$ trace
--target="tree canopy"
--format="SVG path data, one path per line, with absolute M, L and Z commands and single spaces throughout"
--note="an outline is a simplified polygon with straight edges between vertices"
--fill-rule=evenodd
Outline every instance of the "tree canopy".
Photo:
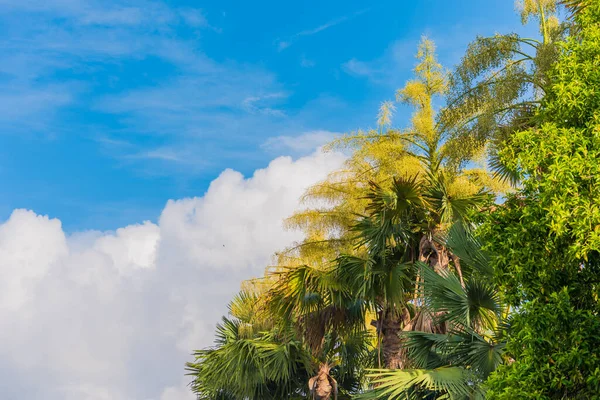
M 413 115 L 407 127 L 393 126 L 394 102 L 382 102 L 375 128 L 353 132 L 337 139 L 327 147 L 349 154 L 344 167 L 308 190 L 303 198 L 307 207 L 286 220 L 287 227 L 303 231 L 304 239 L 277 254 L 264 276 L 245 283 L 239 295 L 230 303 L 230 313 L 217 328 L 215 347 L 194 352 L 196 359 L 186 366 L 193 379 L 192 388 L 200 399 L 483 399 L 591 399 L 600 397 L 600 199 L 600 2 L 590 1 L 525 0 L 518 3 L 522 23 L 537 22 L 540 38 L 525 38 L 512 34 L 476 38 L 455 70 L 449 72 L 437 61 L 434 42 L 424 37 L 418 47 L 414 77 L 396 92 L 397 104 L 412 108 Z M 562 6 L 568 12 L 565 21 L 557 19 Z M 502 181 L 511 181 L 511 190 Z

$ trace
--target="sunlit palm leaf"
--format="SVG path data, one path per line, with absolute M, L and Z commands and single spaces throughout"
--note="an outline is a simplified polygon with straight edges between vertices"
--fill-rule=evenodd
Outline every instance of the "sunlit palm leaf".
M 511 186 L 516 187 L 519 183 L 521 179 L 520 173 L 516 170 L 507 166 L 502 160 L 499 156 L 497 152 L 493 151 L 489 153 L 488 161 L 488 165 L 494 176 L 501 181 L 509 183 Z
M 447 399 L 472 399 L 481 396 L 480 392 L 470 384 L 472 374 L 467 370 L 460 367 L 442 367 L 431 370 L 373 370 L 370 376 L 376 388 L 356 398 L 363 399 L 384 399 L 393 400 L 398 399 L 419 400 L 424 398 Z
M 217 345 L 214 349 L 195 351 L 196 362 L 188 363 L 186 369 L 194 378 L 191 389 L 202 398 L 226 398 L 230 395 L 237 398 L 252 395 L 267 399 L 281 398 L 294 387 L 301 386 L 311 367 L 309 355 L 303 350 L 301 343 L 293 339 L 292 331 L 279 330 L 260 333 L 249 339 L 240 333 L 241 321 L 225 319 L 217 328 Z
M 427 205 L 423 195 L 423 188 L 416 177 L 403 177 L 393 179 L 391 187 L 387 189 L 372 181 L 370 190 L 366 197 L 369 202 L 366 210 L 368 215 L 363 217 L 352 229 L 357 235 L 357 246 L 366 246 L 371 254 L 382 254 L 391 248 L 409 246 L 415 239 L 415 233 L 418 229 L 418 224 L 423 222 Z
M 450 193 L 446 177 L 442 173 L 429 177 L 429 185 L 427 191 L 424 195 L 438 219 L 434 222 L 449 224 L 455 221 L 463 221 L 468 219 L 468 215 L 471 210 L 484 204 L 489 197 L 489 193 L 481 192 L 471 195 L 454 195 Z

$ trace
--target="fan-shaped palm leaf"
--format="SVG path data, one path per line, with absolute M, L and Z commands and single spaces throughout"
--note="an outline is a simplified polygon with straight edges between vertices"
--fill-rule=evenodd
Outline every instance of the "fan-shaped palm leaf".
M 470 275 L 471 271 L 483 277 L 492 277 L 493 271 L 489 261 L 489 257 L 487 253 L 481 249 L 481 244 L 473 235 L 470 229 L 463 223 L 457 221 L 449 230 L 446 236 L 446 245 L 454 255 L 460 259 L 461 267 L 465 275 Z
M 472 373 L 461 367 L 443 367 L 430 370 L 417 369 L 413 370 L 372 370 L 371 376 L 376 387 L 371 391 L 356 397 L 360 399 L 385 399 L 389 400 L 402 399 L 412 400 L 433 399 L 465 399 L 482 398 L 481 392 L 470 384 Z
M 223 318 L 223 323 L 217 326 L 216 345 L 213 349 L 195 351 L 196 361 L 187 365 L 187 370 L 194 378 L 191 389 L 197 394 L 208 398 L 229 395 L 239 398 L 266 399 L 281 399 L 303 386 L 312 367 L 308 353 L 303 349 L 301 343 L 293 338 L 292 330 L 281 329 L 258 333 L 250 338 L 240 332 L 244 322 Z
M 469 278 L 463 288 L 459 279 L 454 273 L 449 271 L 439 274 L 425 264 L 419 262 L 422 279 L 422 291 L 428 308 L 435 312 L 438 322 L 446 322 L 472 328 L 493 328 L 499 312 L 499 301 L 497 291 L 488 281 L 473 277 Z
M 468 215 L 471 210 L 484 204 L 490 195 L 483 191 L 470 195 L 460 195 L 452 194 L 449 190 L 448 183 L 448 179 L 445 174 L 441 172 L 435 175 L 430 175 L 427 190 L 424 196 L 430 205 L 431 209 L 436 217 L 434 223 L 438 223 L 449 224 L 456 221 L 464 221 L 468 219 Z

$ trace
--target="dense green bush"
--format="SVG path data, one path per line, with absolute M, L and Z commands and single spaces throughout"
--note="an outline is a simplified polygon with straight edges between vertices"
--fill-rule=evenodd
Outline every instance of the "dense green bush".
M 488 397 L 496 399 L 600 399 L 600 305 L 598 295 L 600 278 L 600 1 L 589 1 L 576 16 L 577 31 L 562 46 L 562 54 L 553 68 L 551 86 L 536 117 L 536 128 L 517 133 L 500 155 L 509 166 L 519 170 L 522 178 L 522 187 L 491 215 L 484 229 L 489 250 L 496 255 L 493 259 L 497 280 L 507 301 L 513 306 L 514 314 L 508 330 L 508 363 L 500 368 L 489 380 Z

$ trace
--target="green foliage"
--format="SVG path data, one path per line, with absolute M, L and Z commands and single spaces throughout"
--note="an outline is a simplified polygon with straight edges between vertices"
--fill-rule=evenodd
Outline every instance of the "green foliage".
M 478 328 L 493 328 L 496 323 L 496 317 L 499 313 L 499 299 L 495 289 L 488 279 L 472 276 L 462 285 L 455 273 L 436 274 L 432 269 L 425 265 L 421 265 L 420 274 L 423 280 L 423 296 L 429 309 L 440 314 L 437 320 L 442 323 L 451 322 L 453 326 L 460 326 L 473 329 Z
M 453 400 L 482 399 L 482 393 L 471 385 L 472 374 L 467 370 L 461 367 L 441 367 L 436 369 L 426 370 L 417 369 L 407 370 L 374 370 L 371 376 L 377 388 L 370 392 L 357 396 L 356 399 L 367 400 L 375 399 L 398 400 L 448 399 Z
M 507 351 L 514 361 L 499 367 L 488 383 L 489 389 L 487 394 L 489 399 L 600 399 L 600 364 L 597 353 L 600 346 L 600 321 L 596 311 L 582 309 L 576 305 L 577 299 L 571 298 L 566 287 L 563 291 L 550 293 L 545 300 L 537 299 L 527 303 L 511 321 Z
M 566 33 L 568 24 L 560 24 L 556 16 L 557 0 L 524 0 L 516 3 L 520 9 L 523 23 L 527 23 L 531 19 L 537 20 L 539 24 L 542 40 L 522 37 L 516 34 L 497 34 L 491 37 L 479 37 L 471 43 L 456 70 L 451 76 L 446 106 L 439 118 L 440 129 L 453 139 L 448 144 L 454 147 L 453 155 L 455 163 L 461 164 L 483 150 L 487 152 L 490 166 L 499 177 L 516 185 L 518 178 L 517 171 L 507 167 L 497 155 L 497 151 L 509 143 L 513 132 L 529 128 L 534 122 L 531 117 L 539 106 L 539 102 L 549 86 L 548 72 L 559 53 L 557 44 Z
M 599 398 L 600 359 L 597 354 L 600 343 L 599 303 L 600 275 L 600 115 L 600 2 L 590 2 L 574 17 L 579 32 L 561 45 L 561 55 L 550 76 L 552 81 L 541 108 L 535 117 L 537 127 L 516 133 L 501 155 L 508 165 L 521 171 L 523 188 L 507 198 L 506 203 L 493 212 L 483 229 L 502 293 L 507 301 L 516 308 L 508 333 L 508 355 L 512 361 L 501 368 L 489 381 L 489 397 L 501 399 L 553 399 L 563 398 L 586 399 Z
M 290 326 L 283 325 L 276 327 L 258 315 L 257 297 L 243 292 L 233 300 L 230 306 L 231 318 L 223 318 L 223 322 L 217 327 L 215 348 L 195 351 L 196 362 L 187 363 L 187 370 L 194 378 L 192 389 L 200 399 L 215 400 L 232 398 L 263 399 L 274 399 L 293 398 L 301 393 L 313 368 L 309 354 L 298 340 L 294 339 L 294 333 Z
M 331 362 L 333 358 L 341 356 L 335 351 L 335 345 L 344 346 L 344 340 L 359 337 L 364 333 L 364 325 L 366 308 L 365 303 L 361 298 L 354 296 L 351 289 L 345 281 L 339 278 L 337 269 L 328 268 L 319 269 L 308 266 L 286 267 L 270 276 L 276 280 L 267 293 L 267 306 L 271 316 L 275 316 L 282 321 L 294 324 L 299 331 L 304 343 L 322 363 Z M 326 339 L 332 341 L 325 347 Z M 336 343 L 339 338 L 343 343 Z
M 196 362 L 187 365 L 194 378 L 192 388 L 202 399 L 294 399 L 308 395 L 308 381 L 325 389 L 338 388 L 341 399 L 366 390 L 365 369 L 378 365 L 409 370 L 376 370 L 365 398 L 478 398 L 482 392 L 481 383 L 503 361 L 502 304 L 490 279 L 490 257 L 471 233 L 474 213 L 492 202 L 491 192 L 499 186 L 484 168 L 465 169 L 459 161 L 472 160 L 469 145 L 462 143 L 464 136 L 452 134 L 464 120 L 457 120 L 453 129 L 437 125 L 433 99 L 448 92 L 448 75 L 435 58 L 435 45 L 425 38 L 418 48 L 414 79 L 397 92 L 397 100 L 415 108 L 410 126 L 403 130 L 391 129 L 393 103 L 383 102 L 378 119 L 378 128 L 343 137 L 332 145 L 351 152 L 344 168 L 308 190 L 304 198 L 313 206 L 288 218 L 287 227 L 302 229 L 304 240 L 278 254 L 277 266 L 269 268 L 264 278 L 248 282 L 244 290 L 230 304 L 230 315 L 218 328 L 215 348 L 195 352 Z M 504 65 L 521 48 L 512 37 L 501 37 L 472 50 L 472 65 L 467 65 L 463 75 L 465 85 L 489 69 Z M 501 71 L 505 79 L 512 77 L 514 84 L 479 87 L 468 100 L 463 111 L 484 101 L 515 102 L 523 93 L 527 73 L 522 66 L 509 65 Z M 496 53 L 484 59 L 491 47 Z

